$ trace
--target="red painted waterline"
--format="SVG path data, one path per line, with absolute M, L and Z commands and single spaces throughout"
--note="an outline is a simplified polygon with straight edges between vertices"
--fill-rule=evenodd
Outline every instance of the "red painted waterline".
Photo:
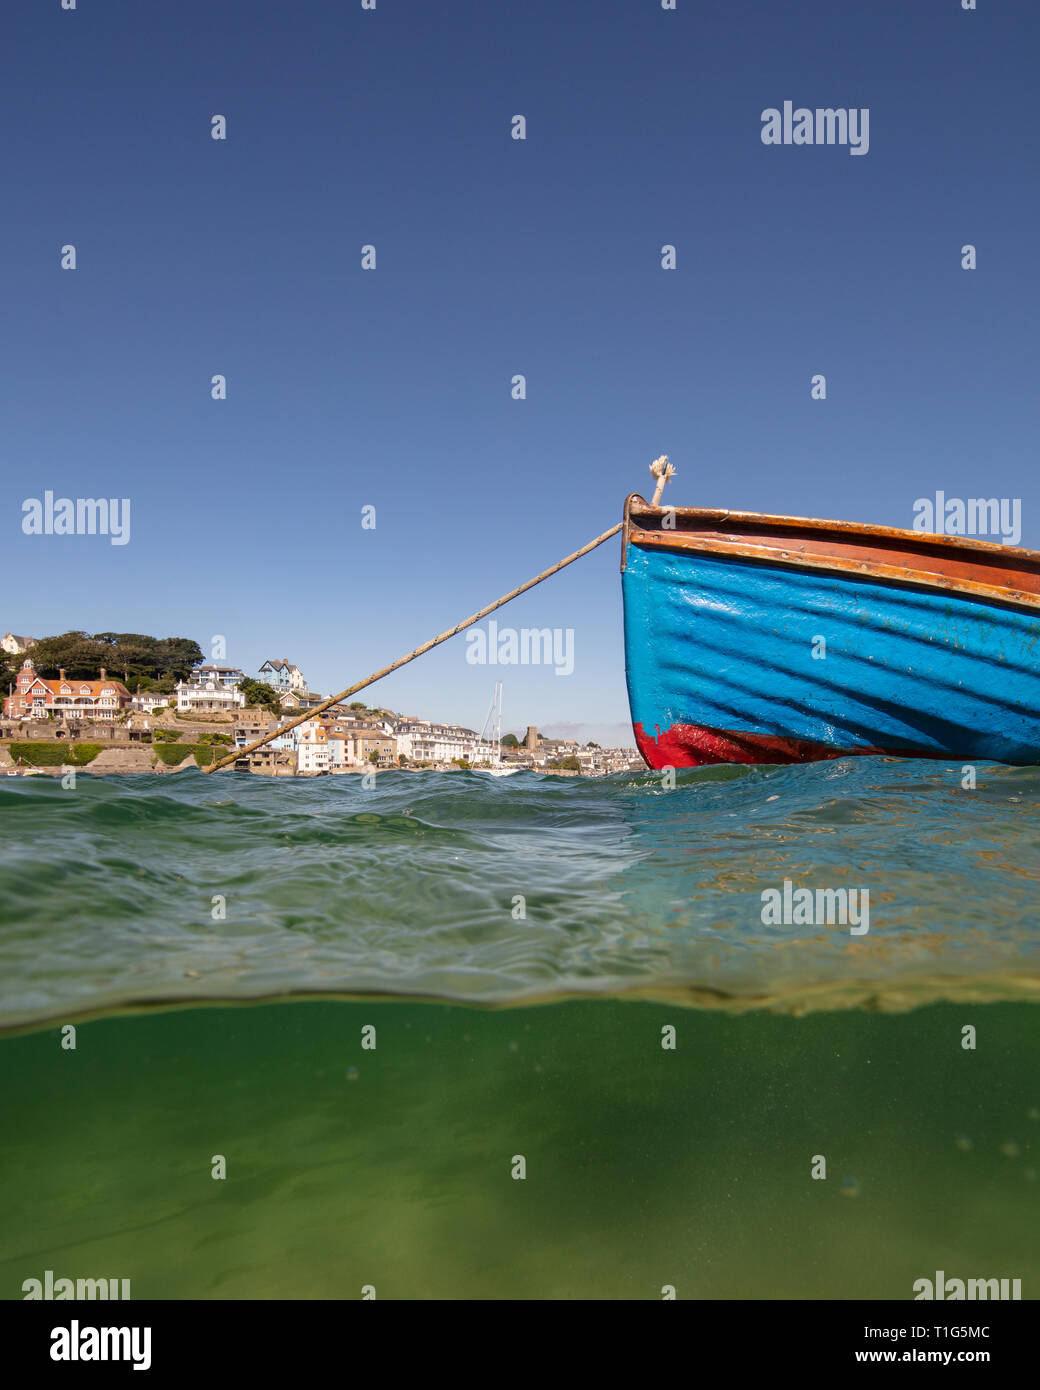
M 639 751 L 651 768 L 690 767 L 724 763 L 777 764 L 834 759 L 849 756 L 883 755 L 905 757 L 943 757 L 932 750 L 894 749 L 866 746 L 839 748 L 821 742 L 736 730 L 717 729 L 689 724 L 675 724 L 655 737 L 646 733 L 641 724 L 634 724 L 634 731 Z

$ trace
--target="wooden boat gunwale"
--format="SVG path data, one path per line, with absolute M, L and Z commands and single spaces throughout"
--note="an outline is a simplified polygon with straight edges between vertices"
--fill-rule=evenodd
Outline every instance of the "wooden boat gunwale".
M 949 536 L 855 522 L 704 508 L 652 506 L 637 492 L 626 497 L 622 538 L 621 571 L 626 569 L 629 543 L 649 548 L 727 556 L 794 570 L 839 572 L 852 579 L 877 580 L 899 586 L 949 591 L 1019 609 L 1040 610 L 1040 552 L 967 537 Z M 1028 587 L 992 582 L 997 573 L 1026 580 Z M 666 515 L 674 519 L 675 529 L 664 529 L 661 524 Z M 896 555 L 919 563 L 890 563 Z M 657 526 L 640 526 L 635 518 L 657 522 Z

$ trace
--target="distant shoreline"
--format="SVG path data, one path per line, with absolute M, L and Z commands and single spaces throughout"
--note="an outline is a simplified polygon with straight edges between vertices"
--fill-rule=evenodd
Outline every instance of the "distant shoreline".
M 196 759 L 193 746 L 184 744 L 186 757 L 177 764 L 165 764 L 155 753 L 154 746 L 146 743 L 103 745 L 95 757 L 83 762 L 69 760 L 48 765 L 35 764 L 26 756 L 22 762 L 38 775 L 60 777 L 72 770 L 97 776 L 139 775 L 145 773 L 166 774 L 203 767 Z M 310 779 L 326 776 L 364 776 L 371 772 L 404 774 L 428 771 L 460 772 L 466 770 L 457 766 L 425 767 L 403 765 L 389 768 L 353 767 L 326 773 L 268 772 L 258 768 L 250 769 L 251 775 L 268 777 L 274 780 L 290 776 Z M 16 757 L 10 753 L 10 744 L 28 741 L 1 739 L 0 744 L 0 773 L 5 773 L 16 766 Z M 530 769 L 518 768 L 563 777 L 602 777 L 607 773 L 587 773 L 570 769 L 535 768 Z M 74 750 L 79 746 L 77 741 L 47 740 L 48 745 L 58 749 Z M 217 746 L 214 751 L 218 757 L 230 750 Z M 177 745 L 164 744 L 158 746 L 169 748 Z M 477 766 L 467 770 L 482 771 Z

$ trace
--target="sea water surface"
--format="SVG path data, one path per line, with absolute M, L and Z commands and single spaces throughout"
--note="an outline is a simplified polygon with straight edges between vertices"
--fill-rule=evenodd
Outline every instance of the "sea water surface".
M 781 768 L 719 768 L 590 779 L 424 772 L 276 780 L 235 773 L 0 781 L 0 1297 L 19 1298 L 28 1278 L 131 1278 L 133 1297 L 328 1297 L 627 1298 L 911 1297 L 919 1277 L 1022 1278 L 1024 1298 L 1036 1297 L 1040 1087 L 1037 770 L 978 763 L 971 778 L 960 764 L 868 758 Z M 763 923 L 763 891 L 802 887 L 869 892 L 869 931 L 855 934 L 848 923 Z

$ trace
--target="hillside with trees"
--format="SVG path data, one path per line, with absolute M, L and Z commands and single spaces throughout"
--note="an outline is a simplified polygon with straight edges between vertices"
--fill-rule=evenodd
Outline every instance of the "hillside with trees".
M 101 666 L 134 690 L 139 683 L 144 690 L 172 691 L 177 681 L 185 679 L 194 665 L 203 660 L 203 652 L 194 640 L 176 637 L 157 638 L 141 634 L 104 632 L 91 635 L 83 631 L 70 631 L 63 634 L 39 639 L 27 654 L 38 674 L 46 678 L 56 678 L 60 669 L 64 669 L 68 678 L 96 679 Z M 9 659 L 8 667 L 21 665 L 23 658 Z

